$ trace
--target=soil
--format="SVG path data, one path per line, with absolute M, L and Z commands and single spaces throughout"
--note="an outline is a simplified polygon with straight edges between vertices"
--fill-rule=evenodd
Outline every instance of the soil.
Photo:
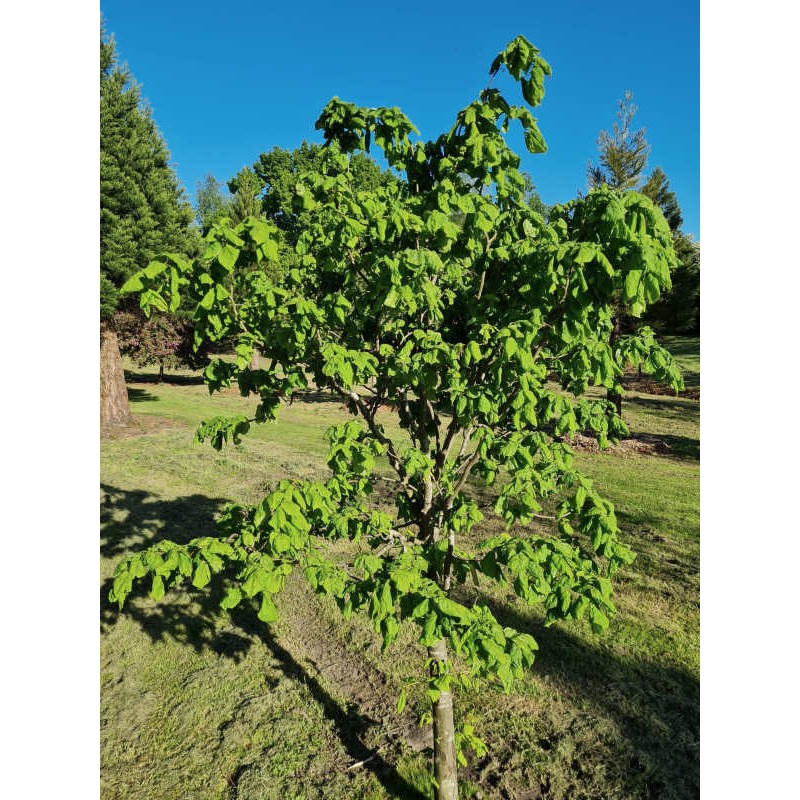
M 621 440 L 616 444 L 609 445 L 607 452 L 624 455 L 630 454 L 641 455 L 668 455 L 671 451 L 670 446 L 656 436 L 649 434 L 636 434 L 630 438 Z M 572 449 L 588 452 L 599 452 L 600 448 L 596 440 L 590 437 L 575 433 L 568 441 Z
M 101 439 L 125 439 L 156 432 L 182 427 L 181 423 L 173 419 L 147 415 L 134 415 L 132 424 L 125 426 L 101 426 Z
M 627 374 L 622 377 L 622 384 L 627 391 L 653 395 L 677 397 L 700 401 L 700 389 L 697 387 L 691 387 L 676 393 L 668 386 L 664 384 L 658 383 L 645 376 L 639 376 L 635 373 Z
M 348 650 L 334 632 L 328 629 L 320 612 L 317 599 L 301 580 L 296 580 L 297 590 L 307 594 L 309 601 L 294 607 L 291 629 L 286 642 L 293 656 L 309 665 L 337 695 L 343 698 L 349 707 L 353 707 L 369 728 L 376 727 L 375 733 L 385 738 L 385 744 L 399 744 L 402 740 L 411 750 L 419 751 L 432 746 L 432 732 L 430 727 L 421 728 L 413 714 L 408 711 L 398 715 L 395 707 L 397 692 L 387 685 L 386 676 L 355 653 Z

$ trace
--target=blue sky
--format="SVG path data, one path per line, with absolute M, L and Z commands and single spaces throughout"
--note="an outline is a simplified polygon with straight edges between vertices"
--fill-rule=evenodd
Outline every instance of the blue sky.
M 275 145 L 292 149 L 303 140 L 320 141 L 313 126 L 323 106 L 333 95 L 364 105 L 398 105 L 428 139 L 449 128 L 456 113 L 486 85 L 489 65 L 498 51 L 520 32 L 537 45 L 554 70 L 543 103 L 535 112 L 549 148 L 545 155 L 530 156 L 518 136 L 511 140 L 546 203 L 565 201 L 586 188 L 586 163 L 597 156 L 596 140 L 600 129 L 613 125 L 619 98 L 630 88 L 638 109 L 634 126 L 645 128 L 651 151 L 649 167 L 662 166 L 684 212 L 684 231 L 700 238 L 699 2 L 648 4 L 618 0 L 601 4 L 569 0 L 560 3 L 506 2 L 501 3 L 447 2 L 371 4 L 353 2 L 229 3 L 104 0 L 101 4 L 107 31 L 115 35 L 119 53 L 140 84 L 170 149 L 179 178 L 193 201 L 196 182 L 209 172 L 224 181 Z M 508 83 L 499 84 L 518 103 Z

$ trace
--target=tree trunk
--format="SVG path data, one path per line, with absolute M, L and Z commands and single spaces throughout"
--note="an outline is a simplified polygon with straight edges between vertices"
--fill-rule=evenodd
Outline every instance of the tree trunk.
M 434 775 L 437 786 L 435 796 L 436 800 L 458 800 L 457 768 L 455 746 L 455 737 L 452 692 L 443 690 L 436 702 L 432 704 L 434 748 Z M 437 661 L 447 661 L 447 648 L 445 640 L 443 638 L 427 649 L 429 657 Z M 435 670 L 437 665 L 433 664 L 430 669 Z
M 620 336 L 621 328 L 620 311 L 615 311 L 613 321 L 613 328 L 610 336 L 609 343 L 612 349 Z M 613 404 L 619 417 L 622 417 L 622 396 L 608 388 L 606 399 Z
M 127 391 L 119 346 L 116 333 L 112 325 L 107 322 L 101 322 L 100 335 L 100 411 L 101 431 L 113 427 L 122 427 L 131 425 L 133 421 L 129 406 Z
M 163 361 L 162 360 L 159 364 L 159 373 L 157 381 L 159 383 L 163 382 L 164 378 L 164 370 L 165 370 Z
M 253 354 L 251 359 L 250 370 L 254 371 L 260 369 L 260 353 L 258 349 L 254 348 Z

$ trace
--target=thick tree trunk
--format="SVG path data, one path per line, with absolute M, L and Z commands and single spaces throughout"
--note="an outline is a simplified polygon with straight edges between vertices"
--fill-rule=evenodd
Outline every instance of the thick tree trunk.
M 119 346 L 115 330 L 110 323 L 101 323 L 100 334 L 100 411 L 101 431 L 105 429 L 131 425 L 133 421 L 129 406 L 127 391 Z
M 457 767 L 455 747 L 455 737 L 452 693 L 444 690 L 432 707 L 434 746 L 434 776 L 437 786 L 435 796 L 436 800 L 458 800 Z M 445 640 L 443 638 L 427 649 L 429 657 L 437 661 L 447 661 L 447 648 Z M 430 668 L 435 671 L 435 664 Z

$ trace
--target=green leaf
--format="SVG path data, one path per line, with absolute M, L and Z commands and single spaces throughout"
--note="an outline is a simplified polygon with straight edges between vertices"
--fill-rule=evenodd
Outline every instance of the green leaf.
M 270 595 L 268 594 L 262 594 L 262 603 L 257 616 L 262 621 L 266 623 L 272 623 L 278 620 L 278 616 L 277 609 Z
M 205 560 L 198 559 L 196 564 L 192 582 L 193 586 L 199 589 L 204 588 L 210 581 L 211 574 L 209 566 Z
M 144 287 L 140 277 L 142 273 L 141 272 L 137 272 L 126 281 L 122 286 L 120 290 L 120 294 L 128 294 L 141 291 Z
M 407 693 L 404 687 L 400 693 L 397 701 L 396 710 L 398 714 L 402 713 L 407 703 Z
M 240 588 L 235 586 L 229 588 L 224 598 L 220 602 L 220 607 L 224 609 L 229 609 L 238 605 L 242 598 L 242 592 Z
M 158 601 L 162 599 L 165 593 L 164 583 L 161 575 L 155 574 L 152 580 L 152 586 L 150 594 L 153 600 Z

